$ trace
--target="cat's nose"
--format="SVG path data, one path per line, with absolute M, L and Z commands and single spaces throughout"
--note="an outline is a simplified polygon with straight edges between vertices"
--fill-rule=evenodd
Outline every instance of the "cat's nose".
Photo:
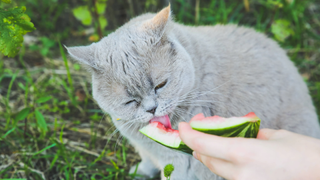
M 155 106 L 150 109 L 145 112 L 147 112 L 152 113 L 154 116 L 157 106 Z

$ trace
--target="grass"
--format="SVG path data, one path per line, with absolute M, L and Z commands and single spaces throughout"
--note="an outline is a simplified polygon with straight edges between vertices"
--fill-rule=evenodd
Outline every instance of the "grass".
M 58 11 L 57 15 L 53 16 L 45 15 L 40 18 L 38 14 L 29 15 L 41 31 L 34 34 L 39 36 L 41 40 L 37 46 L 23 46 L 18 56 L 14 59 L 7 58 L 0 55 L 0 179 L 122 179 L 132 179 L 132 175 L 128 174 L 129 168 L 140 161 L 139 157 L 134 151 L 125 138 L 113 133 L 115 129 L 109 117 L 101 111 L 91 96 L 90 76 L 77 64 L 70 61 L 66 58 L 65 50 L 57 39 L 60 39 L 62 44 L 69 44 L 74 41 L 79 42 L 79 45 L 87 44 L 86 36 L 70 36 L 71 28 L 65 25 L 65 30 L 57 30 L 42 21 L 50 21 L 52 17 L 55 23 L 65 15 L 61 9 L 66 6 L 67 15 L 71 16 L 69 4 L 62 0 L 61 6 L 55 4 L 50 8 L 50 12 Z M 320 20 L 320 3 L 315 0 L 303 1 L 291 1 L 274 0 L 264 1 L 260 0 L 250 1 L 247 7 L 246 1 L 218 0 L 205 1 L 193 0 L 191 5 L 182 0 L 171 1 L 176 21 L 192 25 L 206 25 L 234 23 L 251 27 L 275 39 L 288 53 L 291 59 L 297 66 L 305 79 L 318 112 L 320 112 Z M 137 14 L 164 6 L 157 2 L 149 0 L 134 5 L 130 4 L 125 6 L 123 13 L 128 13 L 128 18 L 134 13 L 125 11 L 130 7 Z M 34 9 L 41 5 L 43 9 L 51 4 L 39 4 L 26 0 L 24 5 L 29 9 Z M 81 32 L 85 27 L 78 23 L 73 22 L 72 27 L 78 27 L 74 31 Z M 119 6 L 124 4 L 128 1 L 116 1 L 109 0 L 108 3 Z M 110 23 L 105 32 L 112 30 L 112 18 L 120 18 L 115 16 L 107 18 Z M 281 34 L 290 34 L 285 37 L 275 37 L 280 27 Z M 286 26 L 285 21 L 291 22 Z M 120 22 L 127 19 L 119 19 Z M 52 0 L 52 4 L 57 2 Z M 144 3 L 149 3 L 146 7 Z

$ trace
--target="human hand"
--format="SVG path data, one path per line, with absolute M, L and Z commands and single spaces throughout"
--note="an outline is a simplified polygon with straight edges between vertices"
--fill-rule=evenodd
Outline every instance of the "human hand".
M 194 157 L 200 161 L 210 169 L 214 173 L 227 179 L 245 180 L 252 179 L 281 179 L 296 180 L 306 179 L 311 180 L 320 179 L 320 140 L 306 136 L 294 133 L 284 130 L 261 129 L 258 134 L 257 139 L 235 138 L 229 138 L 216 136 L 203 133 L 193 130 L 188 123 L 182 122 L 179 125 L 179 131 L 182 141 L 194 150 Z

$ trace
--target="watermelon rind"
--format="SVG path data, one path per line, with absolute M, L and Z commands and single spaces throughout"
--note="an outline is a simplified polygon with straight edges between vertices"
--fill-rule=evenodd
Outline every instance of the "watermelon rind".
M 167 146 L 174 148 L 178 148 L 181 142 L 181 140 L 178 134 L 171 133 L 158 128 L 154 124 L 150 124 L 146 126 L 139 130 L 140 132 L 151 139 L 160 143 Z
M 237 137 L 256 138 L 257 135 L 259 130 L 261 120 L 252 112 L 242 117 L 235 117 L 225 118 L 217 116 L 209 117 L 202 120 L 191 120 L 190 122 L 190 126 L 195 130 L 209 134 L 218 135 L 218 136 L 227 137 Z
M 259 120 L 255 122 L 245 122 L 241 124 L 235 125 L 230 127 L 213 129 L 203 128 L 196 128 L 191 125 L 191 127 L 195 130 L 205 133 L 219 136 L 226 137 L 241 137 L 252 138 L 256 138 L 259 130 L 260 124 L 260 120 Z
M 174 150 L 178 150 L 179 152 L 183 152 L 188 154 L 192 154 L 193 150 L 188 147 L 187 145 L 182 142 L 179 135 L 177 130 L 174 130 L 174 132 L 168 132 L 158 128 L 157 127 L 155 124 L 150 124 L 146 126 L 139 130 L 140 132 L 149 138 L 162 145 L 169 148 Z

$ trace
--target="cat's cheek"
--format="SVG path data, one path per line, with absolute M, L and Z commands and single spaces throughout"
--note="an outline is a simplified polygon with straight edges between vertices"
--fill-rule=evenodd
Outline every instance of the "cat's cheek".
M 186 72 L 185 72 L 181 79 L 180 91 L 180 95 L 186 94 L 187 93 L 193 88 L 195 81 L 195 76 L 193 72 L 188 71 Z

